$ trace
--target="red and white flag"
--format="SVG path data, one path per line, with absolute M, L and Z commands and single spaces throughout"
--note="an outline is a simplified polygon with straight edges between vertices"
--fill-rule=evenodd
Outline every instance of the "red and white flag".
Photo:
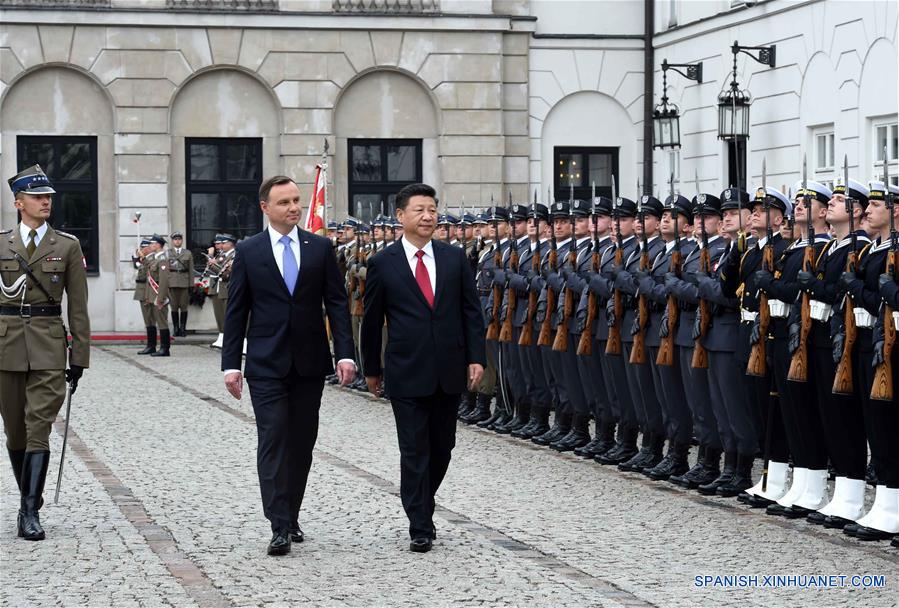
M 326 234 L 324 222 L 325 194 L 326 173 L 320 164 L 315 167 L 316 169 L 313 190 L 304 225 L 305 230 L 317 234 L 322 235 Z

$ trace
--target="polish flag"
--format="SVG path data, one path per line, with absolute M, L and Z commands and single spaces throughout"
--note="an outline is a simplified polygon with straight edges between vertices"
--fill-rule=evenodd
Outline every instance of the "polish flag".
M 316 165 L 316 169 L 312 197 L 308 208 L 304 226 L 305 230 L 317 234 L 322 235 L 326 234 L 324 222 L 325 190 L 326 173 L 322 169 L 322 165 Z

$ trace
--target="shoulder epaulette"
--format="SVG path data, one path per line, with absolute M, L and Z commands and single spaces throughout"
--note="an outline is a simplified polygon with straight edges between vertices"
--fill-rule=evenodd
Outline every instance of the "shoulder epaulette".
M 0 230 L 0 235 L 3 235 L 8 234 L 12 232 L 12 229 L 8 229 L 6 230 Z
M 73 240 L 78 241 L 77 237 L 71 234 L 57 230 L 55 230 L 55 233 L 60 236 L 68 238 Z

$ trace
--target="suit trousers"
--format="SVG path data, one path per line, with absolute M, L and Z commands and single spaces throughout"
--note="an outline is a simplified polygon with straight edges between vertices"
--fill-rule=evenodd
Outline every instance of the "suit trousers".
M 633 349 L 633 342 L 623 342 L 622 356 L 625 357 L 625 367 L 631 395 L 634 399 L 636 415 L 644 435 L 651 435 L 657 438 L 664 439 L 666 435 L 665 425 L 663 421 L 662 410 L 656 392 L 651 365 L 648 360 L 645 364 L 633 364 L 629 363 L 630 354 Z
M 867 459 L 867 441 L 860 392 L 850 395 L 839 395 L 832 392 L 835 373 L 835 365 L 830 348 L 811 348 L 809 354 L 814 370 L 815 384 L 822 430 L 829 457 L 836 471 L 836 475 L 858 480 L 865 478 Z
M 661 407 L 667 438 L 676 443 L 686 444 L 691 441 L 693 434 L 693 422 L 684 391 L 680 369 L 680 361 L 675 347 L 672 360 L 672 365 L 659 365 L 655 363 L 659 352 L 659 347 L 649 347 L 650 355 L 649 364 L 653 373 L 653 379 L 656 384 L 656 393 Z
M 451 452 L 455 444 L 457 406 L 461 395 L 443 393 L 439 388 L 437 393 L 424 397 L 412 397 L 408 398 L 390 397 L 396 423 L 401 465 L 401 500 L 410 524 L 410 538 L 431 537 L 434 531 L 433 516 L 435 508 L 435 495 L 445 477 L 451 458 Z
M 280 379 L 252 377 L 247 379 L 256 421 L 258 439 L 257 450 L 257 464 L 264 514 L 270 522 L 273 531 L 284 530 L 298 525 L 298 515 L 302 504 L 318 431 L 320 403 L 324 385 L 324 377 L 302 377 L 293 372 Z
M 750 388 L 748 378 L 744 373 L 744 367 L 734 353 L 729 351 L 708 351 L 709 355 L 708 379 L 712 405 L 718 425 L 719 434 L 722 440 L 722 448 L 727 452 L 735 452 L 753 458 L 759 450 L 758 434 L 754 420 L 753 403 L 749 396 Z
M 548 409 L 553 401 L 539 348 L 535 343 L 531 345 L 523 347 L 522 360 L 525 364 L 525 369 L 533 388 L 528 392 L 528 396 L 531 400 L 532 405 Z
M 693 420 L 693 432 L 700 444 L 704 446 L 709 446 L 715 449 L 721 449 L 721 442 L 715 417 L 711 404 L 708 375 L 708 369 L 695 369 L 691 366 L 694 348 L 690 347 L 678 346 L 676 356 L 679 356 L 680 371 L 683 387 L 689 387 L 684 392 Z

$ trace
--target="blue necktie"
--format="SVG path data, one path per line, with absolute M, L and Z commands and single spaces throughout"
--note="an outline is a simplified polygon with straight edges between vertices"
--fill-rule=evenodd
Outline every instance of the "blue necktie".
M 292 296 L 296 284 L 298 273 L 298 267 L 296 258 L 291 247 L 291 237 L 284 235 L 279 240 L 284 246 L 282 261 L 284 280 L 288 290 Z

